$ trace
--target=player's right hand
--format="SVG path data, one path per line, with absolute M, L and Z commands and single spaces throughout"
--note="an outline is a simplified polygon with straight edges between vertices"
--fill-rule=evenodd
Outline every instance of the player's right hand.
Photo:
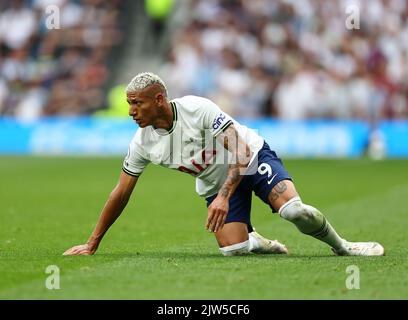
M 206 224 L 205 228 L 209 231 L 212 232 L 216 232 L 222 228 L 225 222 L 229 208 L 229 203 L 227 199 L 225 197 L 217 196 L 208 208 L 208 215 Z
M 96 248 L 92 247 L 88 244 L 83 244 L 81 245 L 75 246 L 67 250 L 62 254 L 64 255 L 92 255 L 96 252 Z

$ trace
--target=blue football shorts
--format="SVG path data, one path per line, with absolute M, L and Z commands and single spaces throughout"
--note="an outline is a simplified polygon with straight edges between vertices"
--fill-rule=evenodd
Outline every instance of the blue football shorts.
M 265 142 L 261 150 L 260 150 L 248 169 L 248 171 L 253 173 L 244 176 L 231 198 L 229 202 L 229 211 L 225 223 L 234 222 L 239 222 L 246 223 L 248 227 L 248 232 L 252 232 L 253 230 L 250 220 L 251 205 L 252 199 L 252 191 L 265 203 L 269 205 L 274 213 L 276 210 L 270 206 L 268 198 L 269 194 L 276 184 L 283 180 L 292 180 L 292 179 L 286 170 L 280 158 L 270 149 L 269 145 Z M 217 194 L 206 198 L 207 204 L 207 208 L 217 196 Z

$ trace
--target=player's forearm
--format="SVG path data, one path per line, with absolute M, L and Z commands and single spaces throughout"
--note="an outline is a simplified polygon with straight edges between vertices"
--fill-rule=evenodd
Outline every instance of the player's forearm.
M 234 127 L 234 125 L 230 125 L 218 138 L 221 143 L 223 143 L 225 149 L 232 153 L 232 162 L 229 166 L 226 179 L 224 183 L 218 192 L 218 196 L 226 198 L 228 200 L 230 198 L 242 179 L 245 173 L 250 162 L 251 158 L 253 154 L 247 144 L 244 140 L 240 138 L 238 133 Z
M 89 239 L 87 243 L 96 248 L 109 228 L 116 220 L 120 215 L 126 206 L 130 197 L 130 194 L 125 193 L 115 188 L 110 195 L 102 211 L 97 224 Z
M 229 199 L 230 198 L 242 179 L 242 175 L 240 175 L 240 169 L 238 165 L 234 164 L 235 165 L 230 165 L 228 170 L 227 177 L 224 183 L 218 193 L 218 195 L 227 199 Z
M 239 154 L 236 157 L 237 163 L 231 164 L 229 166 L 227 174 L 227 177 L 218 194 L 219 195 L 228 199 L 230 198 L 238 186 L 244 175 L 246 171 L 249 164 L 252 153 L 248 148 L 243 156 Z

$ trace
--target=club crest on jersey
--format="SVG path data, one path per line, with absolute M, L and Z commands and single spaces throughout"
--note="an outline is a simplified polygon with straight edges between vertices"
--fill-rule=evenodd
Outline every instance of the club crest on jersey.
M 214 121 L 212 126 L 214 130 L 218 129 L 222 123 L 223 121 L 226 117 L 224 114 L 220 114 Z

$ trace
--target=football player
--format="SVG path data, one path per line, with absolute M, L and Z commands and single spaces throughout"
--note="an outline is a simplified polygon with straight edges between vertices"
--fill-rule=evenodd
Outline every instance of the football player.
M 214 233 L 222 254 L 229 256 L 250 253 L 288 253 L 287 248 L 276 240 L 266 239 L 253 229 L 250 218 L 252 191 L 274 212 L 278 212 L 282 218 L 291 222 L 302 232 L 328 244 L 336 255 L 378 256 L 384 254 L 384 249 L 378 242 L 350 242 L 341 237 L 318 209 L 304 203 L 299 195 L 289 174 L 278 156 L 256 132 L 237 122 L 211 101 L 203 97 L 190 96 L 169 100 L 165 83 L 156 75 L 151 73 L 141 73 L 132 79 L 126 88 L 127 100 L 129 104 L 129 116 L 138 124 L 139 128 L 130 144 L 118 183 L 110 195 L 103 209 L 98 222 L 87 243 L 68 249 L 63 255 L 94 254 L 108 229 L 123 211 L 140 176 L 145 168 L 150 162 L 194 176 L 196 180 L 196 192 L 207 200 L 208 214 L 205 228 Z

